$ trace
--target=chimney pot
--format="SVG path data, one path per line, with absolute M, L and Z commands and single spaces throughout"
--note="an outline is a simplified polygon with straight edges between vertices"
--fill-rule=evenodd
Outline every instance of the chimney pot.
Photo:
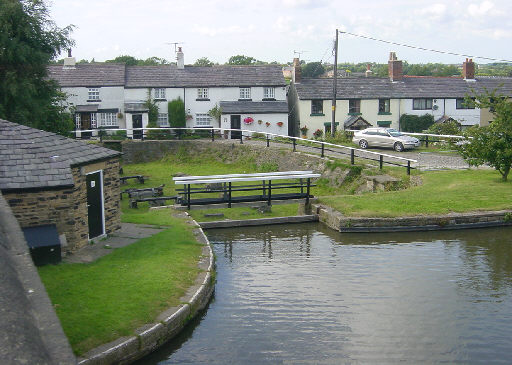
M 466 80 L 474 80 L 475 76 L 475 65 L 472 59 L 466 58 L 466 60 L 463 64 L 463 78 Z
M 293 60 L 293 64 L 292 79 L 294 83 L 300 83 L 301 81 L 301 67 L 299 58 L 294 58 Z
M 178 47 L 178 50 L 176 54 L 177 64 L 177 68 L 180 69 L 184 69 L 184 54 L 182 51 L 182 47 Z
M 390 52 L 390 58 L 388 62 L 388 74 L 391 81 L 398 81 L 403 79 L 403 68 L 402 61 L 397 59 L 396 53 L 394 52 Z

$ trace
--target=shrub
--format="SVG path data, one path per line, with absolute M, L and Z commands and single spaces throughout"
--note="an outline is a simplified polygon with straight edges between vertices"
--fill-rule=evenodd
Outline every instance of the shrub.
M 400 118 L 399 122 L 402 131 L 407 132 L 416 133 L 420 133 L 427 129 L 434 124 L 434 119 L 433 115 L 429 114 L 425 114 L 421 116 L 407 114 L 403 114 Z
M 317 137 L 317 139 L 322 137 L 323 135 L 323 131 L 321 129 L 317 129 L 313 134 L 316 139 Z

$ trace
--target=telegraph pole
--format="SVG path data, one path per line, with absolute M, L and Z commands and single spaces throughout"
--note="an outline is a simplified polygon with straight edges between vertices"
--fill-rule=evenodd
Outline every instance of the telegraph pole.
M 337 82 L 337 67 L 338 45 L 338 29 L 336 29 L 336 34 L 334 46 L 334 62 L 333 85 L 332 108 L 331 133 L 332 137 L 335 137 L 335 124 L 336 108 L 336 104 Z

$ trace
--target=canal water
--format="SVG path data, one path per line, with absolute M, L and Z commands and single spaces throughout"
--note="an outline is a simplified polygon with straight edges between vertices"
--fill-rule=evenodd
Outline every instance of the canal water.
M 202 317 L 193 321 L 180 336 L 161 350 L 142 360 L 138 364 L 186 364 L 209 363 L 271 364 L 408 363 L 512 363 L 512 228 L 435 232 L 380 234 L 339 234 L 319 224 L 296 225 L 213 230 L 207 232 L 216 256 L 217 280 L 215 296 Z

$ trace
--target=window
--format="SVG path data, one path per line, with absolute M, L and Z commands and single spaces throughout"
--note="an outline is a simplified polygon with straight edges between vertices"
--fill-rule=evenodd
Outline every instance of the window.
M 323 100 L 311 100 L 311 114 L 314 115 L 319 115 L 323 114 Z
M 157 99 L 166 99 L 166 92 L 165 88 L 155 88 L 154 91 L 154 98 Z
M 169 126 L 168 119 L 168 114 L 166 113 L 158 113 L 158 116 L 157 123 L 159 127 L 167 127 Z
M 360 113 L 360 99 L 353 99 L 349 100 L 349 113 L 358 114 Z
M 98 101 L 100 100 L 99 93 L 99 88 L 89 88 L 88 91 L 88 100 L 91 101 Z
M 91 129 L 97 128 L 97 120 L 96 116 L 97 117 L 96 113 L 91 113 L 90 117 L 91 121 Z
M 207 115 L 209 114 L 201 113 L 197 113 L 196 116 L 196 126 L 210 126 L 211 124 L 211 116 Z
M 198 88 L 198 94 L 197 98 L 200 99 L 208 99 L 208 88 Z
M 239 99 L 251 99 L 251 88 L 245 87 L 240 87 L 240 92 Z
M 80 113 L 76 113 L 75 116 L 75 125 L 77 130 L 81 129 L 81 117 Z
M 116 113 L 98 113 L 99 117 L 99 127 L 113 127 L 117 126 L 117 118 Z M 92 121 L 92 115 L 94 114 L 91 114 L 91 123 Z
M 379 108 L 378 112 L 381 113 L 390 113 L 390 99 L 379 99 Z
M 266 99 L 275 99 L 275 88 L 273 87 L 264 87 L 264 94 L 263 98 Z
M 413 110 L 425 110 L 432 109 L 432 99 L 420 98 L 422 99 L 413 99 Z
M 456 109 L 475 109 L 475 107 L 473 106 L 467 106 L 464 99 L 463 98 L 459 98 L 457 99 L 456 100 Z

